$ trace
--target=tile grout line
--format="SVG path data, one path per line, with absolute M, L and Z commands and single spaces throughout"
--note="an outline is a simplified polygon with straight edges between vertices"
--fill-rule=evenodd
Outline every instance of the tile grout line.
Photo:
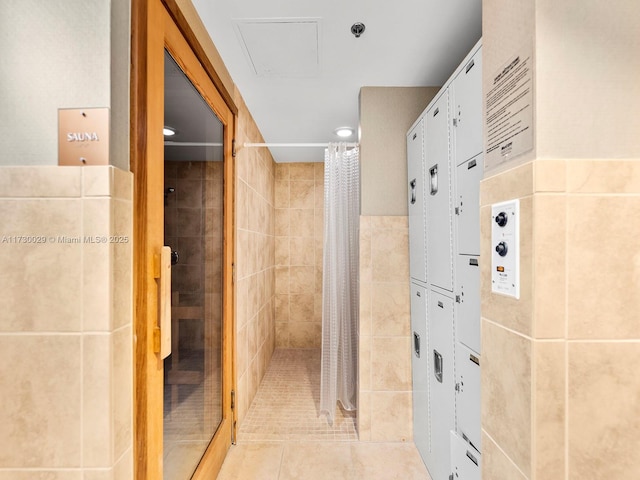
M 280 480 L 281 475 L 283 466 L 284 464 L 284 459 L 286 446 L 286 442 L 282 442 L 282 446 L 280 458 L 280 462 L 279 462 L 277 478 L 276 480 Z

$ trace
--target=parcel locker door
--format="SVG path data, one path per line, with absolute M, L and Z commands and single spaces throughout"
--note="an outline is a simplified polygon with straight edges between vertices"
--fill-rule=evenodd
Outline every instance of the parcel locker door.
M 428 379 L 429 352 L 427 332 L 427 292 L 425 288 L 413 283 L 411 283 L 411 317 L 412 339 L 412 362 L 414 439 L 415 445 L 426 464 L 430 451 L 430 429 L 429 416 Z
M 480 182 L 483 177 L 483 155 L 481 154 L 457 166 L 456 170 L 455 219 L 456 217 L 458 254 L 476 255 L 480 255 L 480 239 L 479 200 Z
M 480 409 L 481 405 L 480 388 L 480 357 L 465 346 L 458 343 L 456 347 L 456 402 L 457 430 L 476 450 L 481 451 L 481 426 Z
M 426 271 L 425 220 L 424 175 L 423 128 L 425 120 L 421 120 L 407 135 L 407 161 L 408 183 L 408 203 L 410 242 L 410 277 L 426 283 Z
M 452 291 L 453 278 L 452 259 L 453 251 L 452 240 L 451 177 L 449 151 L 448 109 L 448 93 L 446 90 L 426 113 L 425 122 L 425 153 L 426 157 L 425 184 L 425 196 L 427 200 L 427 211 L 426 220 L 427 224 L 428 250 L 427 258 L 428 268 L 428 282 L 447 290 Z
M 463 439 L 458 436 L 455 432 L 450 432 L 450 440 L 452 464 L 451 467 L 453 476 L 453 480 L 481 480 L 481 455 Z
M 481 353 L 480 327 L 481 323 L 480 312 L 480 257 L 476 256 L 458 255 L 456 259 L 456 276 L 458 287 L 456 294 L 456 334 L 457 340 L 479 354 Z
M 454 149 L 455 161 L 454 165 L 458 165 L 463 162 L 468 160 L 482 152 L 483 148 L 482 97 L 482 57 L 481 50 L 478 50 L 456 77 L 453 81 L 451 89 L 452 93 L 452 104 Z
M 430 291 L 428 306 L 429 361 L 429 389 L 431 433 L 431 462 L 427 465 L 433 480 L 447 480 L 450 472 L 450 465 L 449 432 L 455 429 L 455 387 L 454 368 L 453 299 L 434 291 Z

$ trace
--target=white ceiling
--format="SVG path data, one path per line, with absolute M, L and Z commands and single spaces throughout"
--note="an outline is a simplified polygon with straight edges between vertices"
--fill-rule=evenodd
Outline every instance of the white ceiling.
M 455 68 L 481 36 L 481 0 L 193 0 L 194 5 L 265 139 L 269 143 L 322 143 L 341 140 L 333 133 L 338 126 L 352 126 L 357 133 L 346 141 L 357 141 L 359 89 L 364 86 L 435 86 L 443 84 Z M 323 161 L 322 148 L 271 148 L 276 162 Z M 366 29 L 359 39 L 349 30 L 355 22 L 364 22 Z

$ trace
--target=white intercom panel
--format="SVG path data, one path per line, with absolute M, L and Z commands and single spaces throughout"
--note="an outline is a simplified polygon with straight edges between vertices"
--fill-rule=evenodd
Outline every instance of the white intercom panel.
M 519 199 L 513 200 L 492 205 L 492 227 L 491 231 L 492 245 L 492 292 L 514 297 L 519 300 L 520 289 L 519 268 Z

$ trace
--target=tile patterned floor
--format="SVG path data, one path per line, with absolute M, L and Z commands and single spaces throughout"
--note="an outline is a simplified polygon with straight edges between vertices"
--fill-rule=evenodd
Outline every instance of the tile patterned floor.
M 317 349 L 277 349 L 274 354 L 253 402 L 241 426 L 238 437 L 240 441 L 306 440 L 357 441 L 355 412 L 347 412 L 338 407 L 333 426 L 329 425 L 324 417 L 319 415 L 321 350 Z
M 318 418 L 320 365 L 320 350 L 277 350 L 238 435 L 238 444 L 231 447 L 217 480 L 431 480 L 413 443 L 394 443 L 358 442 L 355 428 L 355 415 L 348 412 L 339 411 L 333 427 L 329 427 L 323 417 Z

